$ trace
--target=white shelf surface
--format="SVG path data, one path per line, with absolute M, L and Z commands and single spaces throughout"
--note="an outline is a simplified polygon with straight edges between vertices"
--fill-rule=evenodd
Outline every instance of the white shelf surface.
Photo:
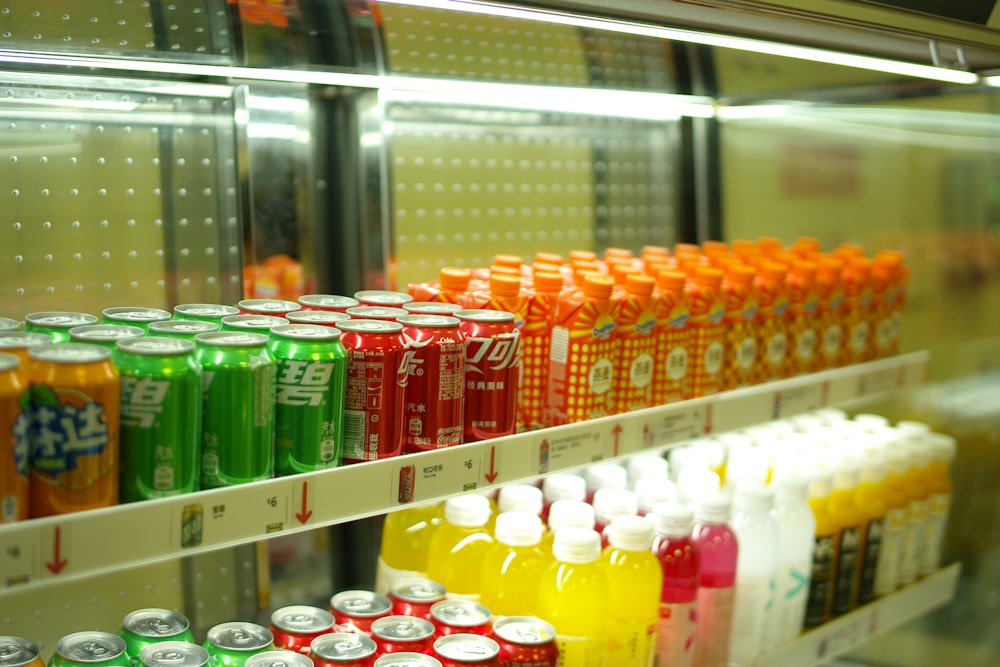
M 899 590 L 807 632 L 798 638 L 761 656 L 753 662 L 753 667 L 807 667 L 811 665 L 819 665 L 855 648 L 892 629 L 900 626 L 950 602 L 953 598 L 961 569 L 960 564 L 956 563 Z
M 433 451 L 237 486 L 0 526 L 0 595 L 13 587 L 59 581 L 243 543 L 388 512 L 406 504 L 430 502 L 471 490 L 512 483 L 602 460 L 660 448 L 708 434 L 729 431 L 827 406 L 841 406 L 879 398 L 899 389 L 917 386 L 924 381 L 929 354 L 918 352 L 662 406 Z M 193 513 L 202 516 L 198 539 L 182 539 L 183 519 Z

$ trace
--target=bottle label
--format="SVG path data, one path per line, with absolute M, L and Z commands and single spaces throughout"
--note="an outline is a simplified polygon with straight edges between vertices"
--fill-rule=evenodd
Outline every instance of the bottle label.
M 920 574 L 926 576 L 936 571 L 940 566 L 944 536 L 950 505 L 951 498 L 950 494 L 934 494 L 929 499 L 920 569 Z
M 673 381 L 677 381 L 683 378 L 687 374 L 688 358 L 688 354 L 686 348 L 679 346 L 672 349 L 667 357 L 665 364 L 665 370 L 668 377 Z
M 906 585 L 916 580 L 920 564 L 927 511 L 927 500 L 916 500 L 910 503 L 900 559 L 899 578 L 899 585 Z
M 700 667 L 728 667 L 729 659 L 729 642 L 724 639 L 731 636 L 733 619 L 735 587 L 717 588 L 699 587 L 697 600 L 698 610 L 698 617 L 695 646 L 695 663 Z
M 408 579 L 422 579 L 426 578 L 426 573 L 415 571 L 398 569 L 388 565 L 380 555 L 377 562 L 374 586 L 374 592 L 382 595 L 386 595 L 392 587 Z
M 772 600 L 774 581 L 771 577 L 761 576 L 738 576 L 736 585 L 733 623 L 730 644 L 730 662 L 740 664 L 748 664 L 763 652 L 765 621 Z
M 805 364 L 813 359 L 817 345 L 818 337 L 815 329 L 808 328 L 799 333 L 796 342 L 796 354 L 799 361 Z
M 822 348 L 825 356 L 829 359 L 836 357 L 840 350 L 842 338 L 842 330 L 840 324 L 833 324 L 826 329 L 823 333 L 822 344 Z
M 883 527 L 884 519 L 871 519 L 868 524 L 867 529 L 864 533 L 862 542 L 863 546 L 858 601 L 860 605 L 872 601 L 875 597 L 875 586 L 878 562 L 881 554 Z
M 647 623 L 631 621 L 621 621 L 609 620 L 608 626 L 607 664 L 612 666 L 631 667 L 646 667 L 651 664 L 654 656 L 657 626 L 656 622 Z
M 776 577 L 776 588 L 774 605 L 769 614 L 766 623 L 765 642 L 764 649 L 768 650 L 800 636 L 803 627 L 810 580 L 811 561 L 803 561 L 798 563 L 780 563 Z
M 605 635 L 593 637 L 579 637 L 557 634 L 556 641 L 559 650 L 558 667 L 604 667 L 606 663 L 605 659 L 608 646 L 608 639 Z
M 693 662 L 697 623 L 697 601 L 683 603 L 660 603 L 660 616 L 657 628 L 656 647 L 656 666 L 683 667 L 691 667 Z
M 849 339 L 851 349 L 855 354 L 860 355 L 866 352 L 871 336 L 871 328 L 867 321 L 862 320 L 854 325 L 851 330 Z
M 737 363 L 739 368 L 745 371 L 749 371 L 753 367 L 757 354 L 757 345 L 755 337 L 746 335 L 740 343 L 737 349 Z
M 881 551 L 877 568 L 875 588 L 875 596 L 880 596 L 893 592 L 899 585 L 899 570 L 905 530 L 907 525 L 907 509 L 897 508 L 888 512 L 883 527 Z
M 826 614 L 827 604 L 829 600 L 835 547 L 835 539 L 833 535 L 816 537 L 812 563 L 805 618 L 805 627 L 813 627 L 822 623 Z
M 839 553 L 836 570 L 836 579 L 833 589 L 834 593 L 833 610 L 838 615 L 846 613 L 851 610 L 855 578 L 857 573 L 858 557 L 858 551 L 860 540 L 860 526 L 845 527 L 841 532 Z
M 785 359 L 787 347 L 787 338 L 785 333 L 779 331 L 773 334 L 768 341 L 766 348 L 766 355 L 772 366 L 780 366 Z
M 723 342 L 716 340 L 710 343 L 706 349 L 704 356 L 704 368 L 706 373 L 710 375 L 714 375 L 720 372 L 723 363 L 724 351 Z

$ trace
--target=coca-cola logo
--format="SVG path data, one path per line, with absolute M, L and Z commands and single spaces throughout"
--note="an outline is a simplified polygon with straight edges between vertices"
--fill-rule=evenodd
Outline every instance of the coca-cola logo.
M 412 376 L 424 376 L 424 359 L 419 357 L 419 350 L 425 347 L 431 343 L 431 338 L 423 341 L 417 340 L 404 333 L 405 349 L 401 358 L 397 371 L 396 381 L 399 386 L 405 387 Z
M 487 365 L 490 370 L 498 371 L 517 366 L 519 362 L 519 334 L 514 334 L 486 338 L 471 337 L 466 339 L 466 372 L 484 373 L 483 364 Z

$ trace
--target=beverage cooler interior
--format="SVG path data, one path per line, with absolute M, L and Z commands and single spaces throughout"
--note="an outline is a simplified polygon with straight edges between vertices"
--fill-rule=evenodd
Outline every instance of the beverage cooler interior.
M 223 0 L 47 2 L 0 0 L 0 316 L 18 319 L 37 311 L 89 311 L 124 305 L 167 309 L 182 303 L 234 304 L 241 299 L 399 290 L 437 278 L 442 267 L 489 268 L 495 257 L 626 249 L 774 237 L 784 246 L 810 236 L 825 250 L 856 243 L 869 257 L 886 248 L 902 252 L 909 270 L 898 369 L 916 359 L 920 377 L 852 397 L 845 410 L 925 423 L 957 440 L 942 564 L 962 567 L 953 591 L 918 615 L 900 602 L 839 623 L 810 654 L 762 655 L 759 664 L 918 666 L 1000 664 L 1000 496 L 1000 308 L 1000 9 L 977 16 L 932 16 L 874 3 L 730 3 L 558 1 L 507 5 L 457 0 Z M 207 521 L 240 511 L 285 517 L 193 549 L 177 547 L 123 562 L 107 555 L 167 530 L 167 500 L 87 513 L 122 519 L 122 530 L 49 518 L 0 525 L 0 634 L 30 638 L 47 661 L 60 637 L 83 629 L 117 632 L 126 613 L 149 606 L 185 613 L 199 642 L 218 623 L 243 619 L 267 626 L 272 610 L 297 603 L 326 607 L 336 591 L 374 588 L 385 513 L 402 505 L 404 479 L 373 489 L 376 466 L 363 464 L 303 477 L 312 489 L 336 487 L 337 508 L 310 508 L 333 519 L 302 529 L 309 492 L 292 477 L 250 484 L 246 493 L 198 492 L 190 498 Z M 428 505 L 490 483 L 465 476 L 414 502 Z M 651 446 L 665 457 L 683 438 L 623 446 L 632 455 Z M 542 482 L 542 470 L 526 468 L 509 482 Z M 97 564 L 76 570 L 76 548 Z M 714 423 L 728 423 L 720 394 Z M 756 422 L 782 416 L 766 409 Z M 585 460 L 560 472 L 583 472 Z M 486 447 L 480 464 L 494 470 Z

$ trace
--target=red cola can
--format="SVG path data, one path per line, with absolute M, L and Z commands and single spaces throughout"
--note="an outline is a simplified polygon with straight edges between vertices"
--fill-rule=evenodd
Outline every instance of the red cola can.
M 406 652 L 399 653 L 387 654 L 380 657 L 374 662 L 373 667 L 442 667 L 441 663 L 437 658 L 425 654 Z
M 489 635 L 491 631 L 491 611 L 480 603 L 466 599 L 453 599 L 435 603 L 431 608 L 431 618 L 437 629 L 438 636 L 444 636 L 461 633 L 467 633 L 483 635 Z
M 360 305 L 358 300 L 348 296 L 321 294 L 310 294 L 301 296 L 297 299 L 303 310 L 310 311 L 323 311 L 344 313 L 348 308 Z
M 427 579 L 412 579 L 400 583 L 392 587 L 389 592 L 388 597 L 393 603 L 393 614 L 400 615 L 407 615 L 432 620 L 430 610 L 434 604 L 445 599 L 446 593 L 444 586 L 437 582 Z
M 397 373 L 397 382 L 403 389 L 403 447 L 406 452 L 421 452 L 461 444 L 464 430 L 463 411 L 464 397 L 465 357 L 464 345 L 459 327 L 460 321 L 454 317 L 430 315 L 407 315 L 398 318 L 398 322 L 403 325 L 403 336 L 406 348 Z
M 365 306 L 364 305 L 349 308 L 344 312 L 353 319 L 366 319 L 377 320 L 396 321 L 398 317 L 408 315 L 407 311 L 401 308 L 381 306 Z
M 281 608 L 273 612 L 271 616 L 270 629 L 274 637 L 275 648 L 286 649 L 309 655 L 311 642 L 317 637 L 333 631 L 334 621 L 333 615 L 326 610 L 317 607 L 304 605 L 295 605 Z
M 343 332 L 340 339 L 346 351 L 347 363 L 344 410 L 343 450 L 342 459 L 344 464 L 394 457 L 402 453 L 402 428 L 403 389 L 397 382 L 398 369 L 403 362 L 404 344 L 401 324 L 374 320 L 344 320 L 335 325 Z
M 414 300 L 412 296 L 407 293 L 403 292 L 380 290 L 363 290 L 355 293 L 354 297 L 359 301 L 361 305 L 391 307 L 399 307 Z
M 370 591 L 360 590 L 349 590 L 335 594 L 330 600 L 330 610 L 333 614 L 339 631 L 371 633 L 371 625 L 375 620 L 391 615 L 392 604 L 386 597 Z
M 375 642 L 368 636 L 355 633 L 330 633 L 318 637 L 311 642 L 311 656 L 316 667 L 371 667 L 375 660 L 377 648 Z
M 350 319 L 350 316 L 345 313 L 331 311 L 311 310 L 302 310 L 286 313 L 285 317 L 290 323 L 297 324 L 307 324 L 327 326 L 335 326 L 337 322 Z
M 494 310 L 469 309 L 456 312 L 453 316 L 460 320 L 460 330 L 464 338 L 466 355 L 465 378 L 464 441 L 469 442 L 510 435 L 516 432 L 517 418 L 518 387 L 520 372 L 520 333 L 516 326 L 514 313 Z
M 268 315 L 282 317 L 287 313 L 300 310 L 302 306 L 295 302 L 278 299 L 245 299 L 238 302 L 237 306 L 239 307 L 241 314 L 254 315 Z
M 489 637 L 477 634 L 459 633 L 438 638 L 434 643 L 434 654 L 440 661 L 443 667 L 467 667 L 471 665 L 482 667 L 503 667 L 499 656 L 500 648 L 498 643 Z
M 510 616 L 496 620 L 493 629 L 493 635 L 500 647 L 501 667 L 558 667 L 559 657 L 555 630 L 552 625 L 536 617 L 524 616 Z
M 378 619 L 372 623 L 371 628 L 372 639 L 376 642 L 378 655 L 405 652 L 421 653 L 433 656 L 433 647 L 435 636 L 435 629 L 433 624 L 427 620 L 408 616 L 394 615 Z
M 400 306 L 410 314 L 423 314 L 453 316 L 458 311 L 463 310 L 462 306 L 452 303 L 437 301 L 431 302 L 419 301 L 421 302 L 413 301 Z

